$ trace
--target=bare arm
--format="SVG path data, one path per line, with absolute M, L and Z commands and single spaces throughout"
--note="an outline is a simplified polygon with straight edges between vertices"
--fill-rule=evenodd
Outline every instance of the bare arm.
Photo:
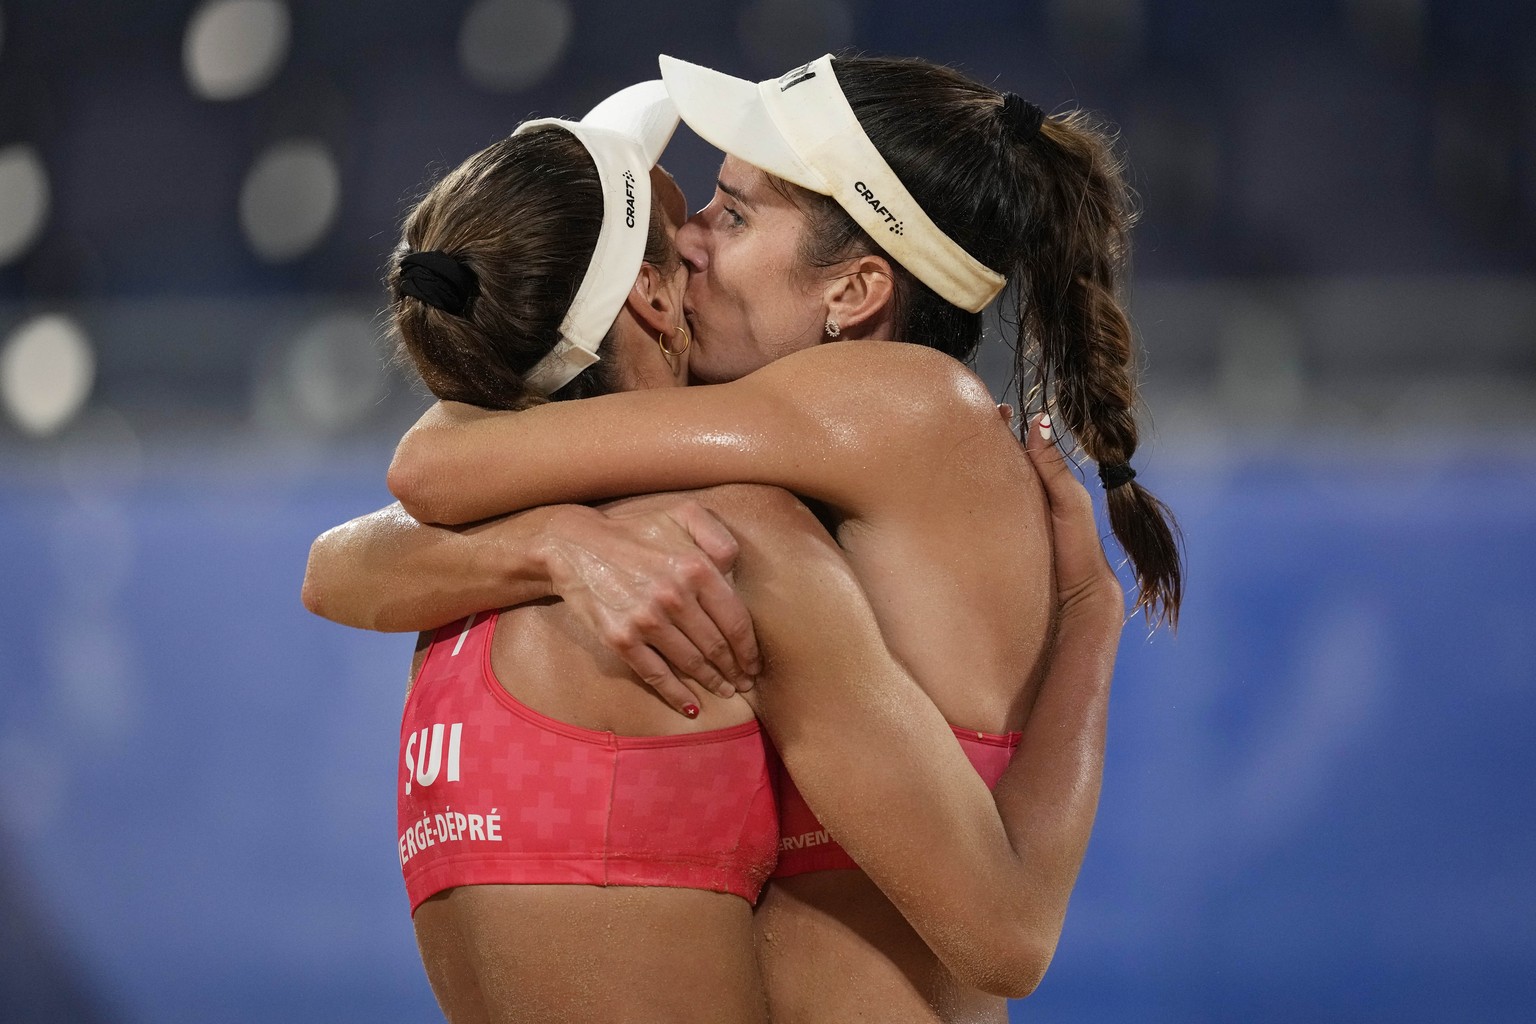
M 1123 592 L 1102 551 L 1089 494 L 1071 473 L 1063 453 L 1053 445 L 1048 419 L 1036 420 L 1027 437 L 1027 451 L 1043 482 L 1050 506 L 1059 610 L 1050 666 L 1030 713 L 1018 751 L 992 793 L 1011 842 L 1024 863 L 1032 865 L 1030 875 L 1041 898 L 1036 906 L 1053 923 L 1050 946 L 1038 964 L 1041 975 L 1048 965 L 1088 843 L 1100 792 L 1111 680 L 1125 614 Z
M 521 508 L 742 482 L 771 484 L 828 504 L 846 517 L 860 517 L 887 499 L 891 488 L 948 458 L 958 434 L 994 424 L 997 415 L 984 385 L 960 363 L 929 348 L 884 341 L 839 343 L 799 352 L 730 384 L 612 394 L 580 402 L 555 403 L 516 413 L 498 413 L 450 403 L 436 404 L 401 441 L 389 472 L 389 487 L 411 514 L 427 522 L 465 522 Z
M 684 502 L 662 511 L 609 514 L 579 505 L 541 508 L 464 527 L 429 526 L 417 522 L 396 504 L 323 533 L 312 547 L 302 592 L 308 610 L 346 625 L 388 631 L 428 630 L 481 610 L 508 606 L 560 595 L 588 627 L 680 712 L 699 700 L 670 668 L 722 695 L 749 687 L 757 667 L 757 649 L 749 613 L 724 577 L 738 554 L 733 536 L 699 504 Z
M 1054 951 L 1096 807 L 1108 689 L 1122 613 L 1100 574 L 1063 611 L 1061 643 L 1014 761 L 994 796 L 971 766 L 938 710 L 887 650 L 865 598 L 834 545 L 808 522 L 809 513 L 775 508 L 728 520 L 744 548 L 738 581 L 753 610 L 765 656 L 765 672 L 751 698 L 809 806 L 957 977 L 998 995 L 1024 996 L 1038 983 Z M 1102 563 L 1090 513 L 1087 528 L 1092 550 Z
M 311 546 L 301 597 L 308 611 L 344 625 L 387 632 L 431 630 L 480 610 L 532 602 L 552 595 L 547 566 L 548 540 L 545 530 L 566 509 L 548 508 L 465 527 L 424 526 L 395 504 L 327 530 Z

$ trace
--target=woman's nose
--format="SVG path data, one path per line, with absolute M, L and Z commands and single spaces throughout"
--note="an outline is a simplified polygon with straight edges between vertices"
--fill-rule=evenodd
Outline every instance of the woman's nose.
M 677 230 L 676 243 L 680 256 L 687 264 L 691 273 L 696 273 L 705 269 L 708 261 L 705 240 L 706 230 L 700 222 L 701 214 L 694 214 Z

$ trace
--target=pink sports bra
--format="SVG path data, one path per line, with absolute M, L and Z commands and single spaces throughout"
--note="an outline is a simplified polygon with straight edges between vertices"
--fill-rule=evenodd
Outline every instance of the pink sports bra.
M 858 866 L 821 824 L 807 804 L 787 772 L 779 770 L 777 783 L 780 833 L 778 863 L 771 877 L 784 878 L 810 872 L 840 869 L 857 869 Z M 951 726 L 968 758 L 990 788 L 994 787 L 1009 764 L 1022 736 L 1019 732 L 997 735 Z
M 763 736 L 756 721 L 717 731 L 674 736 L 626 736 L 578 727 L 546 717 L 513 698 L 498 681 L 489 659 L 498 613 L 486 612 L 437 632 L 403 712 L 398 780 L 398 849 L 412 912 L 431 895 L 456 886 L 483 884 L 556 884 L 695 888 L 735 894 L 753 903 L 773 867 L 778 839 L 778 818 Z

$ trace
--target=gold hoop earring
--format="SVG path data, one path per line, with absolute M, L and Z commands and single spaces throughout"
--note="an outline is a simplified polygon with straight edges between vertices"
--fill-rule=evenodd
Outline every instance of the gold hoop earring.
M 825 332 L 828 337 L 834 339 L 838 338 L 841 333 L 841 328 L 835 319 L 828 318 L 825 324 Z
M 663 354 L 670 359 L 678 357 L 686 353 L 691 346 L 691 335 L 683 325 L 679 325 L 675 330 L 683 336 L 682 346 L 675 350 L 669 349 L 666 343 L 667 335 L 664 334 L 658 337 L 657 342 Z

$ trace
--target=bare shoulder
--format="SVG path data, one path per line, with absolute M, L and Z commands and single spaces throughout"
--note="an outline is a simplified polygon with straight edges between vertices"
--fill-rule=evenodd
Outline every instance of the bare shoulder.
M 844 410 L 855 416 L 865 413 L 877 415 L 882 429 L 898 429 L 907 424 L 929 431 L 961 426 L 973 416 L 989 420 L 997 418 L 992 395 L 983 381 L 965 364 L 935 349 L 906 342 L 855 340 L 819 345 L 786 357 L 757 372 L 777 386 L 825 408 Z
M 816 518 L 800 499 L 783 488 L 767 484 L 720 484 L 719 487 L 704 487 L 689 491 L 675 491 L 617 500 L 603 508 L 672 508 L 689 502 L 707 508 L 729 526 L 738 524 L 754 528 L 761 533 L 782 533 L 786 531 L 807 531 L 831 539 Z
M 761 372 L 779 371 L 804 383 L 806 375 L 856 386 L 877 386 L 894 389 L 897 394 L 914 398 L 933 396 L 961 401 L 979 402 L 990 411 L 992 404 L 986 386 L 972 370 L 957 359 L 924 345 L 895 341 L 851 340 L 815 346 L 780 359 Z
M 836 544 L 806 505 L 790 491 L 776 486 L 748 483 L 733 483 L 707 488 L 654 494 L 624 499 L 603 505 L 605 510 L 655 510 L 675 508 L 685 504 L 698 505 L 715 515 L 740 542 L 756 542 L 760 544 L 799 542 L 811 547 L 824 547 L 836 553 Z

